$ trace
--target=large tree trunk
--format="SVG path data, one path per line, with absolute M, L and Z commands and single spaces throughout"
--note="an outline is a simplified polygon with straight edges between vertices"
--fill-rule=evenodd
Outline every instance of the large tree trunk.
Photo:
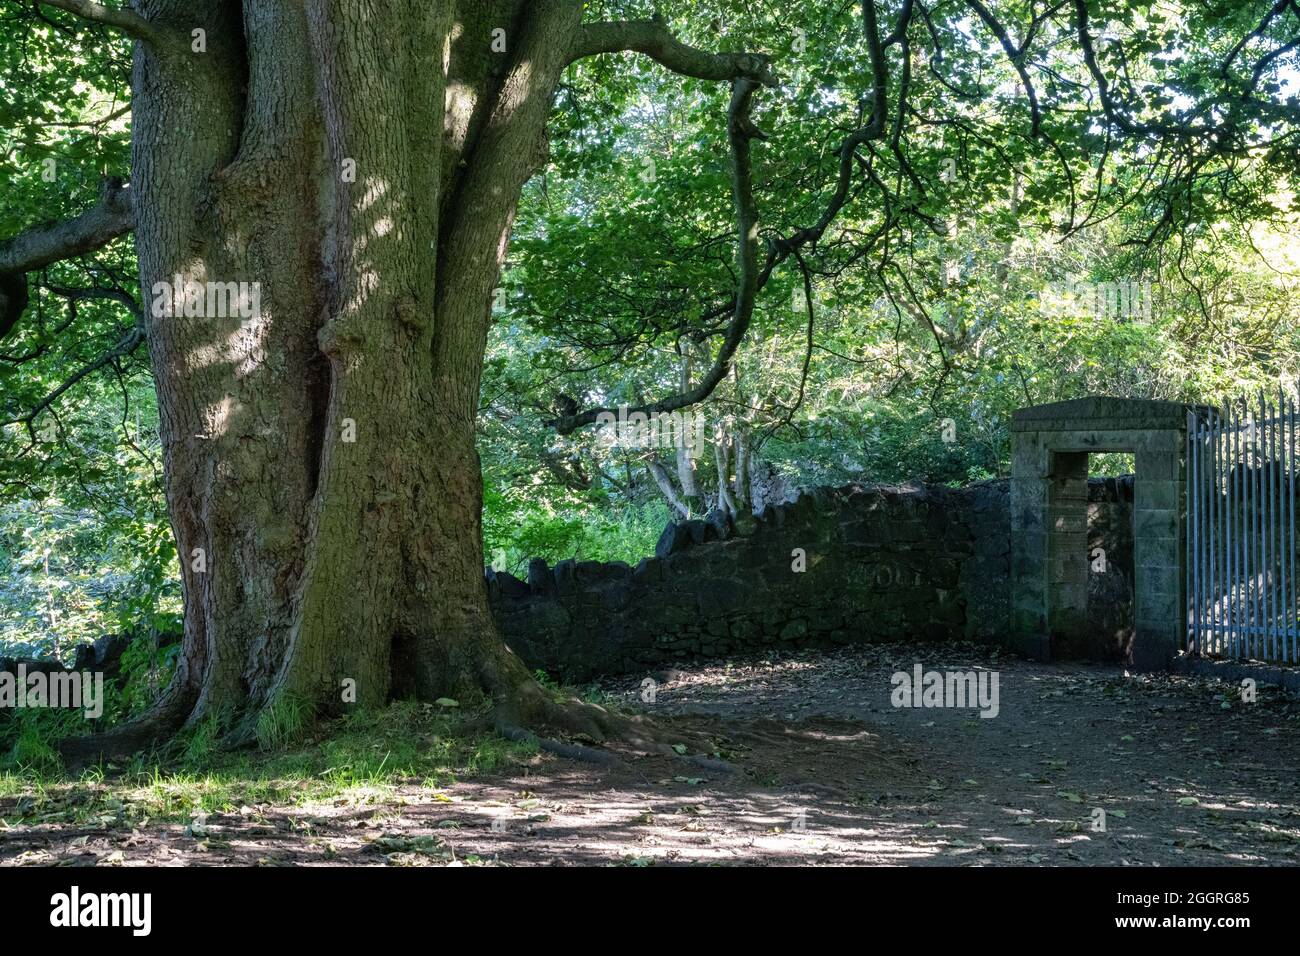
M 554 704 L 502 642 L 490 616 L 483 573 L 480 469 L 473 438 L 491 306 L 521 188 L 545 157 L 545 130 L 559 76 L 574 58 L 627 49 L 642 51 L 681 73 L 734 82 L 730 124 L 745 283 L 736 308 L 743 327 L 752 309 L 757 242 L 749 184 L 747 108 L 757 83 L 775 83 L 762 56 L 704 53 L 676 42 L 660 20 L 582 26 L 579 0 L 323 0 L 269 4 L 223 0 L 139 0 L 134 11 L 68 2 L 62 5 L 135 34 L 132 196 L 147 340 L 158 390 L 167 497 L 183 571 L 184 645 L 176 676 L 153 712 L 108 734 L 65 743 L 75 759 L 134 750 L 190 724 L 213 719 L 234 740 L 280 738 L 311 719 L 353 706 L 379 706 L 395 694 L 492 699 L 499 725 L 555 726 L 599 738 L 629 726 L 595 707 Z M 244 283 L 259 307 L 235 316 L 191 309 L 165 292 L 175 284 Z M 108 208 L 73 231 L 82 244 L 125 229 Z
M 520 189 L 542 158 L 545 121 L 581 10 L 575 3 L 499 0 L 453 5 L 418 1 L 235 5 L 217 0 L 146 0 L 140 10 L 151 22 L 205 32 L 206 52 L 162 52 L 138 43 L 133 87 L 136 229 L 149 344 L 159 393 L 169 506 L 183 569 L 185 640 L 177 677 L 151 716 L 92 746 L 127 750 L 189 722 L 214 717 L 241 736 L 257 730 L 259 714 L 275 713 L 264 734 L 349 705 L 380 705 L 394 692 L 424 697 L 490 695 L 519 718 L 532 694 L 528 672 L 504 646 L 489 614 L 483 574 L 480 473 L 473 431 L 491 303 Z M 261 311 L 251 318 L 152 314 L 152 289 L 177 277 L 191 282 L 256 282 Z

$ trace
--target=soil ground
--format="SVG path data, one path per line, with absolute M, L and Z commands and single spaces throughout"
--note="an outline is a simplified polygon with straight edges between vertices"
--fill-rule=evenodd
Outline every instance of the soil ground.
M 981 647 L 889 645 L 695 666 L 660 674 L 653 704 L 642 701 L 642 675 L 604 682 L 601 690 L 629 707 L 709 735 L 736 771 L 707 770 L 672 757 L 626 754 L 614 767 L 577 762 L 543 753 L 439 788 L 415 781 L 305 805 L 266 803 L 208 816 L 201 824 L 26 823 L 0 828 L 0 864 L 74 865 L 519 865 L 556 863 L 635 866 L 672 864 L 1167 865 L 1296 864 L 1300 855 L 1300 700 L 1264 686 L 1249 704 L 1236 686 L 1189 677 L 1127 675 L 1122 667 L 1000 659 Z M 889 677 L 918 663 L 928 670 L 990 670 L 999 676 L 999 714 L 986 720 L 975 710 L 894 708 Z

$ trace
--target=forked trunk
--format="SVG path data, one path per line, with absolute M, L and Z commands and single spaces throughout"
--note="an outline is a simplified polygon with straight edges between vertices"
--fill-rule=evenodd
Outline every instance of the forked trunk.
M 278 4 L 213 0 L 138 0 L 134 10 L 76 6 L 137 35 L 133 81 L 133 203 L 148 344 L 158 389 L 167 496 L 182 567 L 185 635 L 176 676 L 151 714 L 102 736 L 64 742 L 74 760 L 137 749 L 186 725 L 213 720 L 234 739 L 282 739 L 312 718 L 355 706 L 380 706 L 396 692 L 425 698 L 491 696 L 499 724 L 514 735 L 539 724 L 594 738 L 637 739 L 636 723 L 589 705 L 553 702 L 503 644 L 490 616 L 483 573 L 480 470 L 473 439 L 491 307 L 521 189 L 546 156 L 546 125 L 561 72 L 575 58 L 635 49 L 688 76 L 734 83 L 728 121 L 737 214 L 739 283 L 729 349 L 735 350 L 753 312 L 758 242 L 749 163 L 749 102 L 758 84 L 777 85 L 764 56 L 706 53 L 676 41 L 661 19 L 580 25 L 584 5 L 576 0 L 293 0 Z M 709 376 L 719 381 L 731 352 L 724 348 Z
M 514 715 L 535 692 L 524 666 L 504 647 L 489 613 L 483 574 L 480 473 L 473 432 L 491 303 L 521 187 L 541 159 L 548 110 L 580 11 L 577 4 L 512 0 L 458 5 L 415 1 L 236 5 L 216 0 L 144 0 L 142 14 L 190 35 L 205 51 L 159 53 L 137 43 L 133 98 L 136 229 L 150 351 L 159 393 L 168 500 L 183 571 L 185 637 L 178 673 L 154 713 L 87 745 L 98 754 L 134 749 L 183 725 L 211 718 L 238 736 L 280 737 L 311 716 L 384 703 L 393 693 L 462 698 L 486 691 Z

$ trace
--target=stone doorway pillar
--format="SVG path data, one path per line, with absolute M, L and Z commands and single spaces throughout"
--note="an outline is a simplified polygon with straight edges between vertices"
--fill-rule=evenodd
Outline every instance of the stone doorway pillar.
M 1087 492 L 1088 454 L 1100 452 L 1131 452 L 1135 457 L 1134 510 L 1134 637 L 1130 664 L 1141 670 L 1164 669 L 1182 647 L 1186 633 L 1185 467 L 1187 406 L 1179 403 L 1097 397 L 1019 409 L 1013 416 L 1011 504 L 1012 542 L 1012 647 L 1039 659 L 1051 659 L 1054 639 L 1076 635 L 1087 626 Z

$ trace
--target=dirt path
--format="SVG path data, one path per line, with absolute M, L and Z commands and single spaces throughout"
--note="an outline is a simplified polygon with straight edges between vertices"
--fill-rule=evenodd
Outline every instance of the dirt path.
M 1198 865 L 1293 864 L 1300 858 L 1300 702 L 1264 687 L 1253 705 L 1227 685 L 1176 677 L 1128 677 L 1117 667 L 999 661 L 980 648 L 888 646 L 660 673 L 654 703 L 643 703 L 641 678 L 606 683 L 606 691 L 655 716 L 668 716 L 712 735 L 740 773 L 707 772 L 664 757 L 632 757 L 610 769 L 547 756 L 438 790 L 411 784 L 304 807 L 258 806 L 207 819 L 198 832 L 173 824 L 85 829 L 58 823 L 0 830 L 0 863 L 81 865 L 182 864 L 517 864 L 566 863 L 641 865 L 680 863 L 1025 865 L 1030 864 Z M 975 710 L 894 708 L 889 677 L 918 663 L 928 670 L 983 669 L 999 673 L 999 716 L 982 720 Z M 1106 811 L 1105 831 L 1095 829 L 1096 809 Z
M 1168 676 L 1129 677 L 1121 667 L 999 661 L 980 649 L 893 646 L 731 668 L 710 668 L 677 674 L 656 696 L 663 709 L 735 719 L 745 715 L 787 722 L 794 732 L 826 739 L 829 720 L 848 721 L 875 736 L 874 754 L 905 765 L 913 772 L 887 783 L 858 772 L 871 761 L 846 745 L 829 768 L 802 771 L 795 753 L 777 768 L 787 790 L 803 795 L 809 837 L 824 837 L 847 862 L 1175 864 L 1295 863 L 1300 839 L 1300 701 L 1264 687 L 1256 704 L 1241 703 L 1239 690 L 1222 683 Z M 985 720 L 975 710 L 894 708 L 890 703 L 891 675 L 919 664 L 926 670 L 988 669 L 999 674 L 999 713 Z M 1096 809 L 1105 810 L 1105 832 L 1093 828 Z M 850 789 L 861 780 L 850 801 L 839 790 Z

